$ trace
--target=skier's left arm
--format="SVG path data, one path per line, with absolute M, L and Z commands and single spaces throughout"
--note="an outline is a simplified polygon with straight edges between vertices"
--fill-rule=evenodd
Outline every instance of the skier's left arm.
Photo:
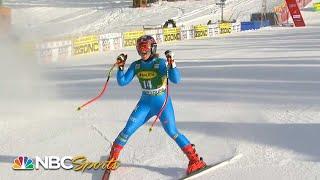
M 173 53 L 170 51 L 166 51 L 165 56 L 166 54 L 167 61 L 162 61 L 161 67 L 165 70 L 163 70 L 166 74 L 167 68 L 168 70 L 169 80 L 174 83 L 177 84 L 181 81 L 181 77 L 179 69 L 176 66 L 176 64 L 173 59 Z

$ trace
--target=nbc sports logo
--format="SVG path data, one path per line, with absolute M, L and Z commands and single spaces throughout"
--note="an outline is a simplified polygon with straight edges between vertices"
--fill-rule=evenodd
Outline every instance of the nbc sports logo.
M 16 158 L 13 163 L 12 168 L 15 170 L 32 170 L 34 169 L 33 160 L 27 157 L 20 156 Z
M 13 161 L 12 168 L 14 170 L 39 170 L 40 166 L 44 168 L 42 169 L 49 170 L 56 170 L 62 168 L 65 170 L 69 170 L 73 169 L 76 171 L 82 171 L 93 169 L 97 170 L 98 169 L 105 169 L 107 168 L 112 169 L 116 169 L 119 167 L 120 163 L 119 161 L 115 161 L 111 160 L 112 161 L 94 162 L 88 161 L 86 157 L 84 156 L 75 156 L 77 157 L 65 156 L 61 157 L 61 158 L 57 156 L 45 156 L 43 159 L 37 156 L 36 155 L 35 160 L 33 160 L 26 156 L 19 156 Z
M 65 157 L 60 158 L 56 156 L 45 156 L 44 160 L 43 158 L 42 160 L 40 157 L 36 156 L 34 162 L 31 158 L 24 156 L 20 156 L 15 159 L 14 159 L 12 167 L 13 170 L 39 170 L 40 166 L 41 166 L 46 170 L 53 170 L 60 169 L 61 166 L 64 169 L 69 170 L 73 168 L 73 165 L 69 163 L 65 162 L 68 161 L 72 161 L 72 157 L 68 156 L 63 156 Z

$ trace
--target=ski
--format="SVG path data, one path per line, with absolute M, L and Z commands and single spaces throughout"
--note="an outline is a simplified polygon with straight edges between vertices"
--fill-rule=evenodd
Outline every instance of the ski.
M 106 169 L 103 175 L 102 180 L 109 180 L 111 172 L 111 170 Z
M 238 154 L 238 155 L 230 157 L 226 159 L 224 159 L 215 163 L 207 165 L 207 166 L 197 171 L 190 174 L 179 179 L 180 180 L 184 180 L 193 179 L 203 175 L 210 172 L 211 171 L 218 168 L 230 163 L 242 157 L 242 154 Z

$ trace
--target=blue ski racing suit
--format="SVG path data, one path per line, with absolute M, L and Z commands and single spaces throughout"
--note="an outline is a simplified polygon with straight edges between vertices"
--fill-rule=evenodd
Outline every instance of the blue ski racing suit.
M 120 86 L 124 86 L 130 83 L 136 75 L 142 88 L 142 94 L 140 99 L 130 116 L 124 129 L 120 132 L 115 141 L 118 145 L 124 146 L 127 142 L 130 137 L 138 128 L 144 124 L 153 116 L 158 114 L 166 98 L 166 79 L 168 74 L 170 81 L 176 84 L 180 82 L 180 72 L 177 67 L 171 68 L 167 68 L 166 61 L 165 59 L 157 57 L 151 57 L 147 60 L 138 60 L 132 63 L 126 72 L 122 70 L 118 70 L 117 75 L 117 81 Z M 182 148 L 190 144 L 189 140 L 182 134 L 178 131 L 176 126 L 175 119 L 174 110 L 172 104 L 171 98 L 169 96 L 168 99 L 167 104 L 159 118 L 163 127 L 168 135 Z

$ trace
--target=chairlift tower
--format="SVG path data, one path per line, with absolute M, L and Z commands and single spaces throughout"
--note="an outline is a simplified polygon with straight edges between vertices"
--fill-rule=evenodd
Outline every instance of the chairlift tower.
M 267 0 L 262 0 L 261 13 L 261 23 L 267 19 L 266 17 L 267 11 Z
M 225 1 L 227 0 L 220 0 L 220 2 L 218 2 L 215 4 L 221 7 L 221 22 L 223 22 L 223 9 L 225 6 Z

